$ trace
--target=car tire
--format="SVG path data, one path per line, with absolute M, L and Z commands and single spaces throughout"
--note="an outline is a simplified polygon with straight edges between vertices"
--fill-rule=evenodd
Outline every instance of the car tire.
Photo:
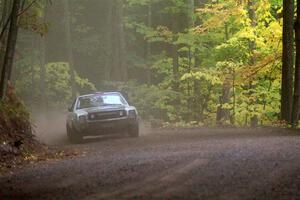
M 68 125 L 67 127 L 67 134 L 70 142 L 74 144 L 77 144 L 82 143 L 83 139 L 83 138 L 77 131 L 72 128 L 71 129 Z
M 129 135 L 132 137 L 139 137 L 139 125 L 138 124 L 131 126 L 129 129 Z

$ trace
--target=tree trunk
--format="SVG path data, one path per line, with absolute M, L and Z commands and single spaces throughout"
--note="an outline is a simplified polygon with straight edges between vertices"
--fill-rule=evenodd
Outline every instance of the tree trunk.
M 232 114 L 230 118 L 230 121 L 232 125 L 235 125 L 235 121 L 236 109 L 236 72 L 234 68 L 232 70 L 232 96 L 233 100 L 232 105 Z
M 222 88 L 222 95 L 220 99 L 220 105 L 217 109 L 217 115 L 216 120 L 218 125 L 222 125 L 222 124 L 230 119 L 230 111 L 228 108 L 224 108 L 224 104 L 226 104 L 230 103 L 230 98 L 231 80 L 230 82 L 231 77 L 228 73 L 227 75 L 226 73 Z M 226 22 L 225 25 L 225 40 L 227 41 L 229 38 L 228 30 L 228 26 Z
M 281 100 L 281 119 L 289 123 L 291 122 L 292 101 L 293 85 L 293 76 L 294 54 L 294 27 L 293 29 L 294 23 L 294 0 L 284 0 L 283 3 L 283 38 L 282 71 L 282 77 Z
M 45 94 L 47 94 L 46 79 L 46 43 L 45 38 L 40 38 L 40 48 L 41 52 L 40 63 L 40 84 L 39 88 L 40 92 L 40 98 L 41 102 L 40 103 L 41 109 L 42 111 L 46 111 L 47 109 L 47 99 Z
M 173 90 L 178 92 L 179 90 L 179 63 L 178 46 L 174 44 L 172 46 L 172 52 L 173 68 Z
M 188 20 L 189 26 L 190 28 L 194 27 L 194 18 L 195 4 L 194 0 L 188 0 Z
M 295 24 L 295 28 L 296 46 L 296 56 L 295 73 L 294 92 L 293 104 L 292 117 L 292 123 L 293 127 L 297 127 L 298 125 L 299 117 L 300 97 L 300 0 L 297 0 L 297 16 Z
M 1 15 L 0 24 L 0 29 L 2 32 L 2 29 L 5 29 L 5 24 L 9 15 L 10 7 L 11 7 L 9 2 L 7 1 L 9 0 L 3 0 L 1 3 L 1 9 L 2 7 L 1 13 L 2 11 Z M 3 47 L 3 38 L 5 37 L 2 37 L 0 43 L 1 41 L 0 48 Z
M 69 0 L 64 0 L 63 2 L 65 14 L 65 29 L 66 39 L 66 43 L 68 54 L 68 60 L 70 71 L 70 78 L 72 94 L 72 98 L 75 98 L 76 96 L 77 91 L 76 88 L 75 76 L 74 63 L 73 55 L 72 38 L 72 12 L 71 1 Z
M 40 37 L 40 42 L 39 40 L 41 56 L 40 57 L 40 82 L 39 80 L 40 86 L 39 85 L 40 94 L 40 105 L 42 112 L 47 111 L 47 99 L 45 94 L 47 94 L 46 79 L 46 43 L 47 37 L 43 36 L 44 37 Z M 45 23 L 47 19 L 48 7 L 46 3 L 44 10 L 44 23 Z
M 172 73 L 173 78 L 172 83 L 172 90 L 176 92 L 179 92 L 180 88 L 179 73 L 179 58 L 178 49 L 178 45 L 174 44 L 172 44 L 171 49 L 172 58 L 173 62 Z M 172 103 L 177 111 L 179 110 L 180 104 L 180 99 L 179 95 L 176 95 L 176 96 Z
M 188 80 L 187 83 L 187 98 L 188 96 L 187 103 L 187 108 L 189 112 L 190 113 L 194 113 L 192 111 L 193 105 L 194 107 L 193 103 L 194 95 L 193 96 L 194 89 L 193 85 L 194 81 L 192 82 Z M 195 7 L 194 0 L 188 0 L 188 20 L 187 18 L 189 29 L 192 29 L 195 25 L 194 19 L 194 15 Z M 188 73 L 191 73 L 192 71 L 192 63 L 194 55 L 194 51 L 193 53 L 191 49 L 191 44 L 187 46 L 188 50 L 187 58 L 188 60 Z M 187 120 L 189 121 L 194 120 L 194 116 L 193 115 L 189 114 Z
M 151 57 L 151 42 L 147 41 L 147 64 L 148 62 L 147 69 L 147 82 L 150 86 L 152 78 L 151 69 L 151 64 L 150 66 L 151 59 L 150 61 Z M 147 24 L 148 22 L 148 27 L 152 28 L 152 5 L 151 0 L 148 4 L 148 20 Z
M 107 13 L 105 21 L 105 27 L 107 27 L 107 31 L 105 33 L 105 49 L 106 53 L 105 58 L 104 75 L 104 79 L 105 81 L 109 81 L 111 79 L 110 76 L 111 66 L 113 54 L 112 53 L 112 38 L 113 30 L 114 29 L 110 28 L 112 23 L 114 5 L 114 1 L 107 1 Z
M 8 82 L 10 79 L 13 63 L 15 48 L 17 40 L 18 30 L 18 23 L 17 25 L 18 19 L 18 14 L 20 7 L 20 0 L 14 0 L 11 15 L 10 27 L 9 29 L 7 42 L 4 59 L 1 75 L 0 88 L 0 97 L 3 101 L 6 95 L 7 86 Z
M 9 11 L 10 6 L 8 2 L 8 0 L 4 0 L 1 5 L 2 9 L 1 19 L 0 30 L 4 29 L 5 27 L 5 22 L 6 22 Z M 2 71 L 3 64 L 4 60 L 5 50 L 6 42 L 5 38 L 6 40 L 5 33 L 1 39 L 0 37 L 0 71 Z
M 222 91 L 222 95 L 220 99 L 220 105 L 217 110 L 217 118 L 216 118 L 218 126 L 219 125 L 224 125 L 222 124 L 230 119 L 230 112 L 229 108 L 224 108 L 224 104 L 225 105 L 229 103 L 230 103 L 230 95 L 231 81 L 231 77 L 228 75 L 226 75 L 226 77 L 223 83 Z
M 46 55 L 45 59 L 46 63 L 61 62 L 68 62 L 68 59 L 69 47 L 67 43 L 68 42 L 67 33 L 67 26 L 69 22 L 69 10 L 67 10 L 70 2 L 72 3 L 73 1 L 66 0 L 60 1 L 55 1 L 51 1 L 51 5 L 47 6 L 47 21 L 51 23 L 46 35 Z
M 171 49 L 172 58 L 173 62 L 173 90 L 177 92 L 179 91 L 179 62 L 178 45 L 176 44 L 172 44 Z M 175 19 L 172 22 L 172 30 L 174 35 L 177 34 L 178 30 L 178 21 Z M 173 38 L 174 42 L 175 42 L 177 38 L 174 36 L 173 35 L 174 39 Z M 175 18 L 177 17 L 173 17 Z
M 254 29 L 257 25 L 256 19 L 256 15 L 254 7 L 256 4 L 254 0 L 248 0 L 248 12 L 249 18 L 251 22 L 251 27 Z M 249 48 L 251 56 L 250 59 L 249 64 L 250 66 L 254 66 L 256 63 L 256 57 L 254 54 L 254 52 L 256 48 L 256 41 L 254 40 L 250 40 L 249 43 Z M 258 119 L 257 115 L 255 115 L 251 117 L 250 122 L 251 127 L 256 127 L 258 124 Z M 252 81 L 250 81 L 249 86 L 250 91 L 249 94 L 250 98 L 253 94 L 254 96 L 254 92 L 252 91 L 255 87 L 255 85 L 253 85 Z M 251 105 L 257 104 L 257 101 L 253 101 L 255 102 L 249 102 L 250 104 Z M 254 112 L 256 112 L 256 110 L 254 107 Z M 254 99 L 256 98 L 252 98 L 250 99 Z
M 124 23 L 124 19 L 123 21 L 124 13 L 124 1 L 122 0 L 117 0 L 117 7 L 119 16 L 118 17 L 118 22 L 119 42 L 119 50 L 118 48 L 119 54 L 119 65 L 121 69 L 121 75 L 122 73 L 121 81 L 127 81 L 128 75 L 126 62 L 125 55 L 125 40 Z
M 123 16 L 124 9 L 123 6 L 123 0 L 114 0 L 112 20 L 112 47 L 113 49 L 111 58 L 112 60 L 112 65 L 111 74 L 110 76 L 112 81 L 126 81 L 127 79 L 127 69 L 126 62 L 124 58 L 125 52 L 125 37 L 124 33 Z
M 194 94 L 194 98 L 193 102 L 194 104 L 193 106 L 195 110 L 195 115 L 194 119 L 197 121 L 203 119 L 201 118 L 203 117 L 198 114 L 201 113 L 202 109 L 201 99 L 201 85 L 200 87 L 201 81 L 199 80 L 194 80 L 194 86 L 193 90 Z M 197 46 L 194 53 L 194 71 L 198 71 L 200 69 L 201 65 L 200 50 L 199 51 L 200 45 L 198 41 L 196 41 L 195 45 Z M 199 0 L 195 0 L 194 3 L 194 7 L 198 8 L 202 8 L 205 6 L 205 2 L 207 1 Z M 194 26 L 198 26 L 202 24 L 201 19 L 198 17 L 194 17 Z

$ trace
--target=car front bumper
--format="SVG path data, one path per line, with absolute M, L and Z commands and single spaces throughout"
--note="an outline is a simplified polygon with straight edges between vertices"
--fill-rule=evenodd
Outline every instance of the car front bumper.
M 130 128 L 138 125 L 138 119 L 136 118 L 129 118 L 125 117 L 127 118 L 121 118 L 109 120 L 93 121 L 86 121 L 86 122 L 79 125 L 79 130 L 80 134 L 84 136 L 103 135 L 117 133 L 127 133 L 127 131 Z

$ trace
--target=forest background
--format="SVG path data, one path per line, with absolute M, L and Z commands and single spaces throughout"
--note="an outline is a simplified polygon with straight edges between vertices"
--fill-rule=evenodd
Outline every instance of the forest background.
M 279 0 L 120 0 L 62 0 L 42 1 L 29 0 L 20 5 L 23 9 L 17 22 L 19 30 L 10 82 L 15 86 L 17 93 L 24 101 L 26 106 L 32 111 L 46 112 L 50 110 L 65 110 L 77 95 L 98 91 L 120 91 L 128 96 L 129 102 L 136 106 L 142 118 L 160 126 L 204 126 L 227 125 L 242 126 L 281 125 L 282 68 L 283 2 Z M 11 15 L 10 11 L 14 1 L 8 0 L 0 0 L 1 17 L 1 27 L 4 36 L 9 30 L 3 28 Z M 6 44 L 5 37 L 1 37 L 1 43 Z M 5 52 L 4 45 L 1 46 L 1 51 Z M 0 60 L 6 59 L 2 53 Z

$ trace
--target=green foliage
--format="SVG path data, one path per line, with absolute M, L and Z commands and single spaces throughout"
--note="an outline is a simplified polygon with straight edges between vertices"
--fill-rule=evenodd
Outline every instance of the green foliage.
M 74 62 L 77 73 L 76 77 L 77 91 L 81 94 L 95 91 L 95 85 L 101 90 L 115 90 L 124 91 L 128 94 L 130 102 L 137 107 L 141 115 L 144 119 L 163 121 L 166 126 L 200 126 L 220 124 L 229 124 L 243 126 L 248 126 L 252 117 L 257 117 L 260 124 L 273 124 L 277 119 L 279 111 L 281 76 L 281 49 L 282 21 L 280 17 L 282 0 L 266 0 L 252 1 L 256 4 L 250 9 L 246 1 L 228 0 L 197 2 L 182 0 L 125 0 L 124 5 L 124 19 L 126 50 L 124 61 L 127 66 L 129 78 L 127 82 L 115 82 L 109 79 L 114 58 L 112 45 L 112 29 L 111 24 L 115 22 L 111 12 L 115 1 L 104 1 L 100 3 L 90 4 L 86 1 L 74 1 L 72 24 Z M 28 104 L 41 101 L 43 94 L 49 105 L 53 107 L 64 105 L 71 99 L 70 72 L 68 64 L 64 62 L 49 63 L 45 66 L 46 72 L 45 76 L 46 88 L 43 92 L 40 87 L 41 80 L 40 51 L 30 51 L 26 49 L 28 53 L 18 60 L 15 77 L 18 91 Z M 37 29 L 39 33 L 48 28 L 47 23 L 41 23 L 41 6 L 36 6 L 31 12 L 22 27 L 27 30 Z M 227 118 L 217 121 L 217 114 L 220 109 L 229 113 Z M 256 14 L 253 20 L 249 15 L 252 10 Z M 98 13 L 93 14 L 88 11 L 95 9 Z M 97 21 L 93 20 L 97 14 Z M 36 26 L 42 29 L 32 28 Z
M 159 83 L 155 86 L 157 91 L 171 90 L 175 80 L 179 83 L 179 90 L 162 101 L 160 109 L 164 112 L 168 112 L 163 120 L 172 121 L 200 121 L 204 124 L 213 125 L 216 119 L 217 108 L 221 106 L 230 112 L 230 120 L 237 125 L 247 125 L 252 117 L 256 116 L 261 123 L 271 124 L 277 117 L 279 110 L 280 79 L 281 29 L 281 23 L 274 11 L 280 11 L 282 2 L 265 0 L 257 1 L 254 9 L 256 23 L 254 27 L 248 14 L 249 9 L 246 3 L 232 0 L 228 1 L 214 1 L 196 9 L 196 13 L 192 13 L 195 26 L 187 28 L 178 24 L 179 33 L 168 24 L 161 23 L 151 27 L 147 26 L 146 18 L 132 18 L 128 23 L 128 28 L 134 28 L 137 34 L 142 35 L 147 42 L 156 45 L 178 45 L 179 61 L 179 80 L 174 79 L 172 54 L 162 50 L 154 52 L 151 58 L 151 67 L 153 75 Z M 153 10 L 152 16 L 157 13 L 174 18 L 183 13 L 187 14 L 186 23 L 191 13 L 187 13 L 189 6 L 186 1 L 169 1 L 165 4 L 158 1 L 156 3 L 164 5 L 157 10 Z M 229 88 L 229 103 L 219 104 L 225 82 Z M 147 2 L 143 2 L 139 4 L 135 1 L 134 6 L 129 3 L 129 9 L 143 9 Z M 149 88 L 153 87 L 140 88 L 150 94 Z M 142 92 L 135 92 L 145 98 L 146 94 Z M 250 42 L 255 43 L 255 49 L 251 49 Z M 250 65 L 252 57 L 255 57 L 255 63 Z
M 114 90 L 119 91 L 125 96 L 127 96 L 129 103 L 137 108 L 140 115 L 143 119 L 149 119 L 147 120 L 157 119 L 169 121 L 171 118 L 172 113 L 174 113 L 174 107 L 169 104 L 172 100 L 176 98 L 177 93 L 169 89 L 162 89 L 159 87 L 153 85 L 149 86 L 144 84 L 142 85 L 138 84 L 135 82 L 130 82 L 126 83 L 120 82 L 105 82 L 103 86 L 104 90 Z
M 69 69 L 68 65 L 65 63 L 50 63 L 46 65 L 46 78 L 45 76 L 46 88 L 45 93 L 40 95 L 46 95 L 47 99 L 51 102 L 63 103 L 68 100 L 70 100 L 71 96 L 70 78 Z
M 26 75 L 17 79 L 15 84 L 18 90 L 17 91 L 24 99 L 27 105 L 32 106 L 32 99 L 36 105 L 40 105 L 42 100 L 47 100 L 48 106 L 52 107 L 56 107 L 65 106 L 72 101 L 71 97 L 71 93 L 70 70 L 68 63 L 60 62 L 56 63 L 48 63 L 45 67 L 45 88 L 36 87 L 41 84 L 41 76 L 40 69 L 40 65 L 30 66 L 30 68 L 23 67 L 19 69 L 19 73 Z M 75 80 L 78 91 L 82 93 L 87 93 L 96 91 L 95 86 L 86 79 L 80 77 L 76 74 Z
M 43 36 L 47 33 L 48 29 L 48 25 L 49 24 L 45 23 L 44 16 L 44 11 L 47 0 L 40 1 L 36 1 L 30 0 L 26 6 L 27 9 L 20 13 L 20 17 L 18 23 L 19 27 L 23 29 L 37 33 Z

